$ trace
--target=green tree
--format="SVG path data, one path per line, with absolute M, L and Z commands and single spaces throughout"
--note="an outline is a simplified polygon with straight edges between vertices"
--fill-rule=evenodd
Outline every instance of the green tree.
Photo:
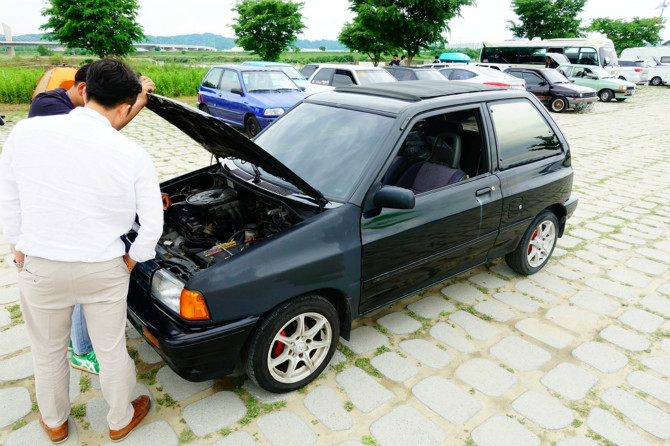
M 661 18 L 643 18 L 635 17 L 629 22 L 619 19 L 614 20 L 607 18 L 599 18 L 593 19 L 588 29 L 590 31 L 597 31 L 604 34 L 613 41 L 615 47 L 619 53 L 624 49 L 628 48 L 645 46 L 645 44 L 655 45 L 661 42 L 660 32 L 664 27 L 665 19 Z
M 47 56 L 51 54 L 51 53 L 47 47 L 43 45 L 39 44 L 36 49 L 39 55 L 42 56 Z
M 515 37 L 525 37 L 530 39 L 537 37 L 544 39 L 559 38 L 581 37 L 581 20 L 576 17 L 581 13 L 587 0 L 513 0 L 512 9 L 519 18 L 520 24 L 508 20 L 509 28 L 513 33 Z
M 131 43 L 146 40 L 141 27 L 135 22 L 139 7 L 137 0 L 49 0 L 50 6 L 42 10 L 42 15 L 49 18 L 40 28 L 46 31 L 46 38 L 59 41 L 69 48 L 82 48 L 90 50 L 99 57 L 110 55 L 122 56 L 136 51 Z
M 420 52 L 421 48 L 439 42 L 446 42 L 443 33 L 449 31 L 448 21 L 460 15 L 460 7 L 474 5 L 476 0 L 349 0 L 351 4 L 349 9 L 357 14 L 354 21 L 371 36 L 375 36 L 377 41 L 383 43 L 389 49 L 403 49 L 407 54 L 409 64 L 411 64 L 413 57 Z
M 326 47 L 324 46 L 320 46 L 319 49 L 321 51 L 326 51 Z
M 291 1 L 273 0 L 240 0 L 232 10 L 238 13 L 236 20 L 237 24 L 231 25 L 237 36 L 235 42 L 246 50 L 259 55 L 263 60 L 272 61 L 278 61 L 281 52 L 293 46 L 297 35 L 305 28 L 300 10 L 304 4 L 300 2 L 295 3 Z
M 385 52 L 389 52 L 388 46 L 380 41 L 379 37 L 364 29 L 356 19 L 351 23 L 346 23 L 337 39 L 351 51 L 357 51 L 367 55 L 376 67 L 381 59 L 381 54 Z

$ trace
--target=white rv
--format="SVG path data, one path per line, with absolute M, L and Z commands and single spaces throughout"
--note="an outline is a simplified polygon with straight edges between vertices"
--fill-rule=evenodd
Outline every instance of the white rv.
M 651 56 L 656 58 L 661 64 L 670 64 L 670 45 L 664 45 L 666 46 L 644 47 L 639 47 L 627 48 L 622 51 L 620 58 L 625 59 L 643 59 Z

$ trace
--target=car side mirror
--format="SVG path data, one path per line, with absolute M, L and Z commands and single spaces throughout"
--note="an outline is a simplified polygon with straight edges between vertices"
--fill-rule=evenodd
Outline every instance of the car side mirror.
M 413 191 L 400 187 L 387 185 L 382 187 L 382 188 L 374 194 L 374 206 L 378 208 L 405 209 L 413 209 L 415 205 L 415 197 Z
M 301 91 L 305 91 L 306 90 L 306 86 L 301 86 L 299 87 Z
M 541 81 L 537 84 L 540 86 L 544 86 L 547 85 L 547 82 L 545 81 Z
M 605 65 L 609 65 L 610 63 L 610 59 L 609 57 L 605 57 L 604 59 L 604 63 Z
M 238 87 L 230 89 L 231 93 L 242 95 L 243 93 L 242 89 Z

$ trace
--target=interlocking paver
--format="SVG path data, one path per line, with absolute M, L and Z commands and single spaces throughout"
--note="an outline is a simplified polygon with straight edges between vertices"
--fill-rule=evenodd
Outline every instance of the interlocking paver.
M 19 298 L 19 292 L 17 286 L 11 286 L 7 287 L 0 287 L 0 305 L 11 303 L 18 302 Z
M 472 438 L 478 446 L 535 446 L 540 444 L 540 439 L 532 432 L 523 426 L 517 421 L 509 417 L 501 415 L 496 415 L 487 420 L 472 431 Z
M 615 325 L 611 325 L 601 330 L 600 335 L 602 338 L 622 348 L 633 351 L 642 351 L 648 349 L 651 343 L 648 339 L 634 332 Z
M 90 401 L 86 404 L 86 416 L 90 424 L 90 429 L 96 432 L 107 434 L 109 427 L 107 420 L 107 415 L 109 411 L 109 406 L 102 396 L 98 396 Z M 148 395 L 151 401 L 151 406 L 148 413 L 149 414 L 156 412 L 156 403 L 152 395 L 146 385 L 138 382 L 135 386 L 131 395 L 131 400 L 136 398 L 141 395 Z
M 0 309 L 0 328 L 2 328 L 10 324 L 11 323 L 11 319 L 9 311 L 5 309 Z
M 365 326 L 361 326 L 351 331 L 350 340 L 348 341 L 343 338 L 340 339 L 340 342 L 358 354 L 363 354 L 376 349 L 388 342 L 388 338 L 377 330 L 372 327 Z
M 466 283 L 455 283 L 457 284 L 450 285 L 442 289 L 441 288 L 441 293 L 449 298 L 462 303 L 468 303 L 482 296 L 482 292 L 476 288 Z
M 439 369 L 448 365 L 451 360 L 451 356 L 445 351 L 441 349 L 434 344 L 422 339 L 413 339 L 413 340 L 400 341 L 399 346 L 404 352 L 413 357 L 422 364 L 435 369 Z
M 402 382 L 415 376 L 418 372 L 417 368 L 408 360 L 394 352 L 386 352 L 372 358 L 371 363 L 377 369 L 388 378 L 396 382 Z
M 333 431 L 349 430 L 354 424 L 352 416 L 344 409 L 344 405 L 336 391 L 330 387 L 326 386 L 319 386 L 313 390 L 305 397 L 304 402 L 306 408 L 324 425 L 329 429 Z
M 622 413 L 639 427 L 653 435 L 664 440 L 670 439 L 670 415 L 657 407 L 617 387 L 613 387 L 604 391 L 601 397 L 604 402 L 611 405 Z
M 536 312 L 539 308 L 539 304 L 531 299 L 514 292 L 505 292 L 501 293 L 496 293 L 492 296 L 499 301 L 504 303 L 520 311 L 527 313 L 531 313 Z
M 526 318 L 516 323 L 515 328 L 539 341 L 556 348 L 561 349 L 568 345 L 572 341 L 573 337 L 567 332 L 554 326 L 533 318 Z
M 664 273 L 668 270 L 668 266 L 664 264 L 644 258 L 635 257 L 626 261 L 625 265 L 630 268 L 643 272 L 647 274 L 656 275 L 660 275 Z
M 614 268 L 609 270 L 607 274 L 610 278 L 619 282 L 639 288 L 643 288 L 650 284 L 652 279 L 650 277 L 643 273 L 626 268 Z
M 469 277 L 469 281 L 475 284 L 488 289 L 493 290 L 506 286 L 508 282 L 488 273 L 481 273 Z
M 402 405 L 395 408 L 390 412 L 371 424 L 370 428 L 370 432 L 381 446 L 390 446 L 423 445 L 427 446 L 438 445 L 444 441 L 445 436 L 440 427 L 411 406 Z
M 641 359 L 642 364 L 656 372 L 666 376 L 666 377 L 670 378 L 670 358 L 654 356 Z
M 212 444 L 212 446 L 257 446 L 258 444 L 252 435 L 247 432 L 243 431 L 239 431 L 231 434 L 220 440 Z
M 598 293 L 586 290 L 581 290 L 576 293 L 570 298 L 570 302 L 586 310 L 599 314 L 607 315 L 621 308 L 621 304 L 615 300 Z
M 564 362 L 559 364 L 553 369 L 546 373 L 540 380 L 544 386 L 565 398 L 572 401 L 579 400 L 585 397 L 586 393 L 598 382 L 598 377 L 594 374 L 580 367 L 573 364 Z
M 143 361 L 149 364 L 155 364 L 164 360 L 159 355 L 147 342 L 142 342 L 137 345 L 137 350 L 142 360 Z
M 465 311 L 457 311 L 449 316 L 450 320 L 462 328 L 473 338 L 480 341 L 486 341 L 496 336 L 501 333 L 500 329 L 489 323 Z
M 670 318 L 670 299 L 660 296 L 647 296 L 642 298 L 639 303 L 646 308 L 652 311 L 660 314 L 667 318 Z
M 412 333 L 420 328 L 422 324 L 415 319 L 404 313 L 400 312 L 394 312 L 381 317 L 377 321 L 380 325 L 394 334 L 407 334 Z
M 597 291 L 601 291 L 607 294 L 625 301 L 627 301 L 635 297 L 635 292 L 632 287 L 620 284 L 608 279 L 597 277 L 592 277 L 585 280 L 585 284 Z
M 571 438 L 562 440 L 557 443 L 557 446 L 599 446 L 598 444 L 591 440 L 587 438 L 581 437 Z
M 514 375 L 500 366 L 486 359 L 479 358 L 475 358 L 467 361 L 456 369 L 455 376 L 467 384 L 488 396 L 495 397 L 502 396 L 512 386 L 518 381 Z
M 437 376 L 432 376 L 421 381 L 412 388 L 412 393 L 420 401 L 436 413 L 446 420 L 456 425 L 463 425 L 483 408 L 481 404 L 474 396 L 443 377 Z
M 527 371 L 536 370 L 551 358 L 551 354 L 542 348 L 517 336 L 507 336 L 490 348 L 491 354 L 513 368 L 523 371 Z
M 25 325 L 19 325 L 0 332 L 0 356 L 6 355 L 12 353 L 22 350 L 30 345 L 30 338 L 29 340 L 27 329 Z
M 541 271 L 527 277 L 531 280 L 543 287 L 559 295 L 571 293 L 575 291 L 573 287 L 563 280 Z
M 273 446 L 291 445 L 300 446 L 311 446 L 316 444 L 318 438 L 315 432 L 296 414 L 290 411 L 283 411 L 262 416 L 257 420 L 257 424 L 262 433 L 267 437 Z
M 352 367 L 336 375 L 336 380 L 343 388 L 356 408 L 365 413 L 368 413 L 390 400 L 394 398 L 393 393 L 378 382 L 373 378 L 358 367 Z
M 31 412 L 31 401 L 30 394 L 27 388 L 23 387 L 9 387 L 11 388 L 0 389 L 0 428 L 10 425 Z
M 626 356 L 614 349 L 599 342 L 588 341 L 574 349 L 572 353 L 574 357 L 604 373 L 613 373 L 624 367 L 629 362 Z
M 433 326 L 430 331 L 430 335 L 439 341 L 457 350 L 462 353 L 468 353 L 476 351 L 475 346 L 463 334 L 453 327 L 443 322 L 439 322 Z
M 662 317 L 636 308 L 628 310 L 619 316 L 618 320 L 624 324 L 628 325 L 637 330 L 647 333 L 652 333 L 659 329 L 660 327 L 665 321 Z
M 534 299 L 538 299 L 544 302 L 552 302 L 556 301 L 556 297 L 535 284 L 528 280 L 520 280 L 515 284 L 515 288 L 522 293 L 526 294 Z
M 14 431 L 7 436 L 3 446 L 50 445 L 52 444 L 38 421 L 36 420 Z M 76 425 L 73 419 L 69 416 L 68 421 L 68 429 L 69 435 L 66 441 L 60 444 L 63 446 L 75 446 L 79 444 L 79 433 Z
M 182 378 L 168 367 L 164 365 L 157 373 L 156 378 L 161 385 L 163 389 L 173 400 L 180 401 L 184 400 L 211 387 L 214 381 L 210 380 L 199 382 L 191 382 Z
M 571 410 L 564 406 L 556 399 L 535 390 L 529 390 L 512 402 L 512 408 L 520 414 L 538 425 L 544 429 L 557 430 L 567 427 L 573 421 L 574 416 Z
M 407 308 L 418 315 L 425 318 L 436 318 L 440 313 L 450 311 L 451 311 L 455 306 L 442 297 L 433 295 L 424 298 L 409 305 Z
M 479 312 L 489 316 L 494 320 L 498 322 L 504 322 L 512 318 L 515 314 L 511 311 L 504 305 L 498 302 L 491 300 L 486 300 L 476 304 L 474 307 Z
M 0 361 L 0 380 L 5 381 L 9 381 L 21 379 L 32 376 L 34 373 L 33 357 L 31 352 L 30 352 L 15 356 L 5 360 Z
M 545 317 L 556 324 L 571 331 L 578 333 L 585 333 L 596 329 L 599 323 L 598 319 L 593 315 L 584 311 L 571 307 L 559 305 L 552 308 L 546 313 Z
M 615 444 L 620 445 L 651 446 L 651 444 L 640 436 L 631 430 L 611 413 L 607 411 L 596 407 L 592 409 L 586 421 L 588 427 L 601 436 Z
M 247 409 L 244 404 L 234 392 L 226 391 L 222 391 L 206 397 L 186 406 L 183 411 L 183 417 L 189 427 L 196 436 L 203 436 L 212 433 L 220 429 L 227 427 L 241 419 L 247 413 Z
M 628 375 L 627 382 L 632 386 L 667 404 L 670 404 L 670 382 L 656 377 L 648 373 L 641 371 L 634 371 Z

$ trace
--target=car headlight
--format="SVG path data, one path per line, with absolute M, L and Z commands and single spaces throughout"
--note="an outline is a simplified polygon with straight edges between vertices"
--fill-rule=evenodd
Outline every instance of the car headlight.
M 180 297 L 185 284 L 180 280 L 165 269 L 158 269 L 153 275 L 151 282 L 151 295 L 172 310 L 178 315 L 180 312 Z
M 269 109 L 265 109 L 264 114 L 266 116 L 278 116 L 283 114 L 284 113 L 284 109 L 280 108 L 267 108 Z

